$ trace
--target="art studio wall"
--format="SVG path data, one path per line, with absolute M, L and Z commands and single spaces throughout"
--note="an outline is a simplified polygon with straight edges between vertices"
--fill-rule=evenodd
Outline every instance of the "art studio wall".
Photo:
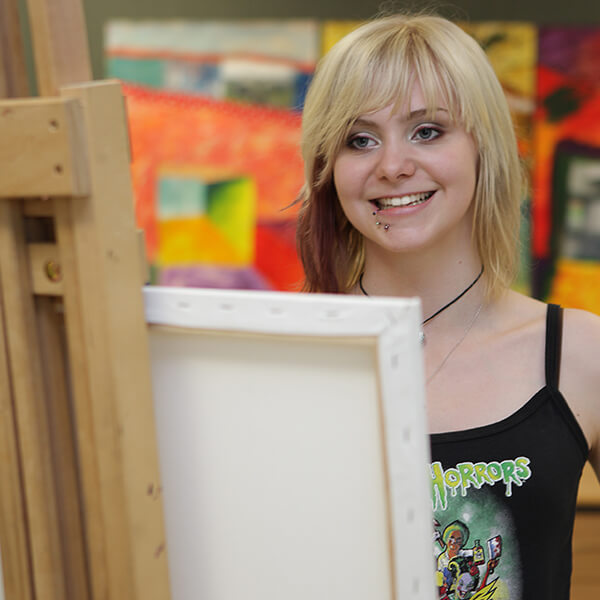
M 83 0 L 88 30 L 94 74 L 96 78 L 103 76 L 103 27 L 109 20 L 122 18 L 131 19 L 184 19 L 188 20 L 285 19 L 354 20 L 370 18 L 380 10 L 433 7 L 445 16 L 466 21 L 523 21 L 543 25 L 600 25 L 600 3 L 583 0 L 573 0 L 567 4 L 559 0 L 505 0 L 501 2 L 483 2 L 476 0 L 431 1 L 409 0 L 285 0 L 256 0 L 249 2 L 242 0 L 222 0 L 218 2 L 191 0 L 171 0 L 167 2 L 149 2 L 145 0 Z M 27 0 L 18 0 L 22 5 Z
M 154 284 L 296 290 L 303 276 L 294 248 L 294 221 L 298 207 L 293 204 L 302 183 L 302 164 L 297 150 L 303 94 L 319 56 L 340 36 L 379 10 L 379 3 L 336 2 L 278 3 L 261 0 L 251 6 L 230 1 L 203 5 L 183 0 L 151 7 L 138 1 L 96 3 L 84 0 L 95 76 L 121 78 L 128 101 L 133 157 L 132 164 L 138 222 L 145 231 Z M 484 46 L 507 94 L 517 129 L 521 154 L 530 174 L 531 189 L 523 204 L 522 267 L 517 287 L 538 297 L 600 312 L 600 4 L 574 1 L 566 12 L 563 4 L 533 1 L 525 3 L 505 2 L 492 5 L 465 1 L 439 7 L 439 12 L 455 19 Z
M 357 25 L 358 21 L 280 20 L 121 20 L 110 20 L 105 28 L 106 75 L 124 80 L 129 109 L 138 222 L 146 232 L 149 259 L 154 268 L 154 282 L 164 285 L 290 290 L 299 289 L 303 274 L 294 250 L 294 225 L 298 206 L 293 204 L 302 184 L 302 165 L 298 150 L 303 95 L 317 60 L 334 42 Z M 530 22 L 458 21 L 487 51 L 506 93 L 517 131 L 521 155 L 530 175 L 531 189 L 523 204 L 522 257 L 518 287 L 541 298 L 600 312 L 600 26 L 541 26 Z

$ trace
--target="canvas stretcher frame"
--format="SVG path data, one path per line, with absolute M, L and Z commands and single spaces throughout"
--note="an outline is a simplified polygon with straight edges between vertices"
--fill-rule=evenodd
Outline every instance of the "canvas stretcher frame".
M 431 542 L 432 531 L 431 506 L 427 462 L 429 453 L 425 425 L 423 364 L 419 341 L 420 303 L 415 299 L 360 298 L 344 296 L 148 287 L 145 291 L 146 318 L 149 323 L 153 384 L 173 600 L 223 600 L 244 594 L 245 599 L 358 598 L 433 600 L 434 594 Z

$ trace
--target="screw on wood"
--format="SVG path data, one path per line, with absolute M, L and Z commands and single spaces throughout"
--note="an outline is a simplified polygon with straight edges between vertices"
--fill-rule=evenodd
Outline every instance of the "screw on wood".
M 46 275 L 50 281 L 54 282 L 58 282 L 62 280 L 62 271 L 61 266 L 57 261 L 50 260 L 45 263 L 45 271 Z

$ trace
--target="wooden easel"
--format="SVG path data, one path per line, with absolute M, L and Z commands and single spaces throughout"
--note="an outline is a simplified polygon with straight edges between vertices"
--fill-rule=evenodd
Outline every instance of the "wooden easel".
M 0 545 L 6 598 L 12 600 L 164 600 L 170 598 L 146 334 L 141 289 L 142 262 L 134 222 L 125 106 L 118 82 L 89 82 L 91 74 L 81 0 L 27 0 L 40 98 L 14 99 L 28 95 L 16 0 L 0 0 L 0 98 L 0 123 Z

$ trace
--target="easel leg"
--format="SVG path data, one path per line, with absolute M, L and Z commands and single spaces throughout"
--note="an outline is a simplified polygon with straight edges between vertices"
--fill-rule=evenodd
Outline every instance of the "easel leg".
M 46 383 L 48 421 L 50 438 L 50 452 L 52 457 L 54 478 L 57 494 L 58 520 L 66 569 L 65 575 L 68 598 L 85 600 L 91 597 L 88 587 L 87 561 L 82 518 L 82 506 L 80 500 L 79 468 L 75 446 L 74 417 L 66 369 L 66 344 L 61 300 L 46 296 L 40 296 L 35 298 L 35 310 L 39 331 L 44 379 Z
M 92 173 L 90 189 L 47 200 L 0 200 L 0 379 L 0 410 L 6 410 L 6 436 L 0 443 L 0 450 L 11 457 L 11 467 L 0 476 L 0 484 L 12 482 L 12 489 L 0 491 L 0 536 L 4 548 L 14 548 L 7 580 L 14 600 L 167 600 L 170 596 L 149 367 L 148 343 L 141 293 L 139 243 L 135 234 L 126 119 L 121 88 L 115 81 L 65 88 L 60 94 L 85 112 L 85 123 L 72 124 L 70 146 L 77 149 Z M 91 80 L 81 0 L 28 0 L 40 96 L 56 95 L 60 86 Z M 64 279 L 60 292 L 65 311 L 63 323 L 47 285 L 31 269 L 36 251 L 23 234 L 25 217 L 46 217 L 52 224 L 56 239 L 51 241 L 60 256 Z M 14 22 L 16 0 L 0 0 L 0 45 L 6 38 L 4 15 L 9 14 Z M 9 533 L 5 516 L 18 517 L 21 528 Z M 10 189 L 9 198 L 31 195 L 31 191 Z M 3 94 L 14 89 L 5 80 L 0 87 Z M 0 46 L 0 61 L 12 54 Z M 46 189 L 35 194 L 54 194 Z
M 0 0 L 0 98 L 11 97 L 26 97 L 29 92 L 19 17 L 17 0 Z
M 58 522 L 57 498 L 52 475 L 52 460 L 50 452 L 49 428 L 45 392 L 41 384 L 42 374 L 38 335 L 35 329 L 35 312 L 28 274 L 28 262 L 20 201 L 0 201 L 0 263 L 2 304 L 6 315 L 5 324 L 6 346 L 8 350 L 12 399 L 18 435 L 25 501 L 24 505 L 29 543 L 31 566 L 37 591 L 45 598 L 59 600 L 66 598 L 63 557 Z
M 2 467 L 0 471 L 0 534 L 5 598 L 33 599 L 30 558 L 25 510 L 25 495 L 20 465 L 22 464 L 18 443 L 16 416 L 13 398 L 8 357 L 5 321 L 5 313 L 0 297 L 0 463 Z

